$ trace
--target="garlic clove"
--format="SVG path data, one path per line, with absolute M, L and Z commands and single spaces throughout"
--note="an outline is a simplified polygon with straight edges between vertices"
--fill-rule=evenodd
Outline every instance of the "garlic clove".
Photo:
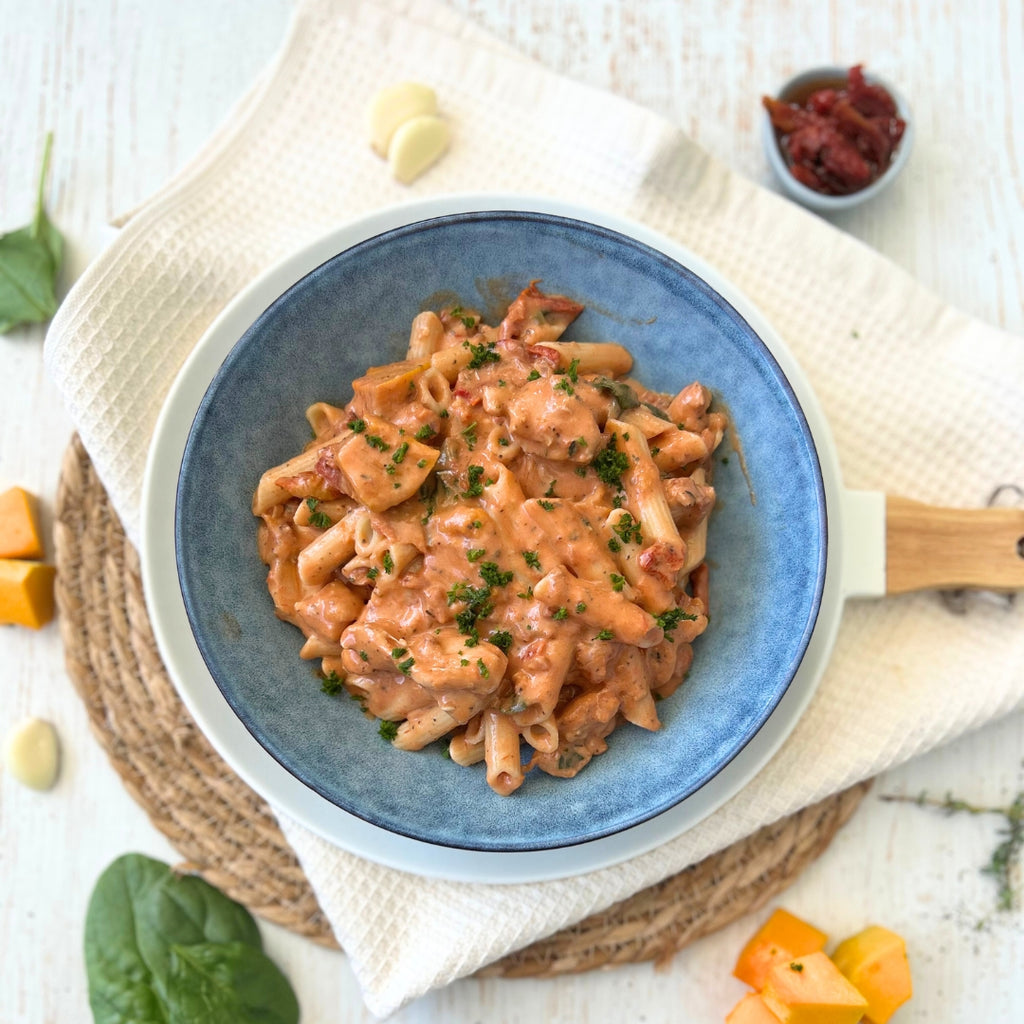
M 14 726 L 7 735 L 5 750 L 5 764 L 11 775 L 24 785 L 37 790 L 51 789 L 57 779 L 59 763 L 59 745 L 56 730 L 50 722 L 36 718 L 29 718 Z
M 409 184 L 436 162 L 448 147 L 449 133 L 447 123 L 437 116 L 421 115 L 403 123 L 394 134 L 388 152 L 389 167 L 393 176 L 403 184 Z
M 405 122 L 423 115 L 433 115 L 437 113 L 437 100 L 435 91 L 430 87 L 421 83 L 406 81 L 381 90 L 371 100 L 368 111 L 371 146 L 381 157 L 387 157 L 390 144 L 395 133 Z

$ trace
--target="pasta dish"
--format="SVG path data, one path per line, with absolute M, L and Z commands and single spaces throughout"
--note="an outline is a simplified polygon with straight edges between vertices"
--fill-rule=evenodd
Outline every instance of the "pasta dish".
M 303 632 L 302 658 L 320 662 L 323 689 L 352 694 L 395 747 L 412 751 L 446 737 L 449 757 L 463 766 L 485 761 L 487 782 L 500 795 L 516 791 L 531 768 L 569 778 L 607 748 L 607 736 L 623 721 L 651 731 L 661 727 L 655 703 L 679 687 L 693 659 L 692 643 L 708 626 L 707 520 L 715 499 L 711 460 L 727 425 L 704 386 L 695 381 L 673 396 L 652 391 L 631 379 L 632 356 L 619 344 L 572 342 L 563 335 L 583 307 L 564 296 L 543 294 L 534 282 L 516 298 L 497 327 L 459 306 L 421 313 L 413 319 L 406 360 L 373 368 L 352 384 L 353 398 L 344 408 L 318 402 L 305 412 L 315 437 L 300 453 L 262 474 L 252 503 L 276 614 Z

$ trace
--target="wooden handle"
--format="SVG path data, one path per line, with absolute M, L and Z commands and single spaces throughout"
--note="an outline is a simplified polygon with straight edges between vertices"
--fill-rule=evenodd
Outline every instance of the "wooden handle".
M 886 592 L 893 594 L 932 588 L 977 588 L 1001 590 L 1024 589 L 1024 509 L 1014 508 L 956 509 L 936 507 L 895 496 L 886 496 Z

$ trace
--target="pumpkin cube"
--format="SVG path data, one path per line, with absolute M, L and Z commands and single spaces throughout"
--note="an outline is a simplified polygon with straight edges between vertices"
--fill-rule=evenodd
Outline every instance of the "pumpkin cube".
M 885 1024 L 896 1010 L 912 997 L 912 978 L 904 940 L 900 935 L 880 926 L 872 925 L 840 943 L 833 954 L 832 959 L 840 971 L 861 993 L 867 1001 L 866 1018 L 873 1024 Z
M 751 992 L 743 997 L 725 1018 L 725 1024 L 779 1024 L 778 1018 L 767 1007 L 759 993 Z
M 770 971 L 761 994 L 764 1003 L 783 1024 L 857 1024 L 868 1008 L 867 1001 L 824 952 L 817 951 L 793 960 L 775 965 Z
M 36 561 L 9 559 L 0 559 L 0 624 L 18 624 L 38 629 L 51 620 L 54 613 L 54 586 L 55 568 Z
M 762 988 L 770 970 L 777 964 L 789 962 L 806 954 L 822 950 L 827 942 L 827 935 L 784 909 L 777 908 L 741 951 L 733 971 L 734 976 L 758 991 Z
M 33 560 L 42 558 L 44 554 L 43 543 L 39 527 L 36 498 L 20 487 L 13 487 L 0 494 L 0 558 Z

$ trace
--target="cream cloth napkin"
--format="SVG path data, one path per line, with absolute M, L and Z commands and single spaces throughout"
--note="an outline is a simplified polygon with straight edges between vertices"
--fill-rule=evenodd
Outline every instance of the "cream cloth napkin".
M 46 346 L 47 363 L 131 539 L 138 539 L 140 486 L 151 428 L 173 376 L 210 321 L 243 286 L 270 263 L 350 217 L 417 195 L 490 190 L 553 195 L 589 204 L 646 223 L 690 248 L 728 276 L 773 322 L 806 370 L 833 428 L 846 484 L 949 505 L 980 506 L 998 483 L 1024 480 L 1024 343 L 945 306 L 896 267 L 820 219 L 726 170 L 659 116 L 608 94 L 573 83 L 507 51 L 447 9 L 430 2 L 313 0 L 299 5 L 280 55 L 194 162 L 130 218 L 115 242 L 82 276 L 51 325 Z M 428 880 L 362 861 L 280 815 L 282 825 L 351 961 L 370 1010 L 383 1017 L 407 1001 L 648 886 L 768 823 L 1020 706 L 1024 697 L 1024 606 L 974 600 L 966 614 L 954 615 L 933 594 L 850 604 L 845 611 L 832 661 L 811 705 L 787 742 L 759 776 L 710 818 L 656 851 L 582 877 L 533 885 L 467 885 Z M 365 140 L 364 111 L 376 89 L 403 79 L 432 82 L 453 128 L 453 145 L 444 160 L 408 189 L 394 183 Z

